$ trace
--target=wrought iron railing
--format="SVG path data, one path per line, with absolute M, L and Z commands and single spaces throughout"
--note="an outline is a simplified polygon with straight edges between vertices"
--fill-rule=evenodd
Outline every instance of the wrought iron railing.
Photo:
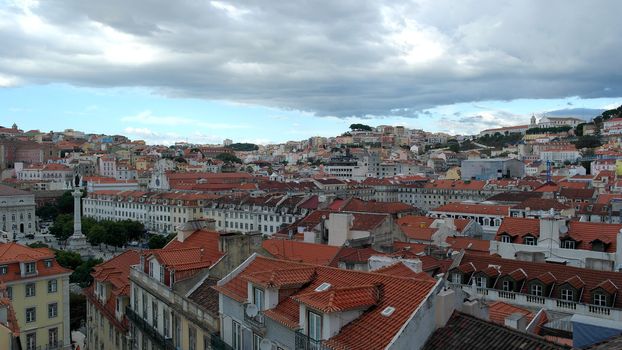
M 313 339 L 303 333 L 299 329 L 295 335 L 295 350 L 330 350 L 330 348 L 324 345 L 322 341 Z
M 177 350 L 170 338 L 166 338 L 158 332 L 158 330 L 151 325 L 139 315 L 128 305 L 126 308 L 126 315 L 131 322 L 135 325 L 140 328 L 142 332 L 150 337 L 153 341 L 154 346 L 158 346 L 159 349 L 170 350 Z

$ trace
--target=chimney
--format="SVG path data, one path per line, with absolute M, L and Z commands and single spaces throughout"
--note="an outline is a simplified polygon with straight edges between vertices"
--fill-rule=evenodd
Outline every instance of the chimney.
M 522 332 L 526 331 L 527 323 L 527 319 L 525 315 L 520 313 L 513 313 L 505 318 L 505 323 L 504 321 L 505 326 L 515 329 Z
M 551 208 L 549 212 L 541 216 L 540 221 L 540 232 L 539 237 L 537 243 L 538 246 L 543 246 L 549 248 L 560 248 L 560 236 L 561 228 L 564 227 L 565 229 L 565 220 L 561 219 L 555 215 L 554 209 Z
M 444 327 L 451 316 L 455 308 L 457 297 L 456 292 L 452 289 L 445 289 L 440 291 L 436 298 L 435 312 L 436 326 L 440 328 L 440 327 Z

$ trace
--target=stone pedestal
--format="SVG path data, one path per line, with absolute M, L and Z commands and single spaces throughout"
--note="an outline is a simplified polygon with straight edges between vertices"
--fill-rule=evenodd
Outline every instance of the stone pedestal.
M 86 240 L 86 236 L 82 233 L 81 228 L 81 199 L 82 193 L 77 186 L 72 193 L 74 200 L 74 233 L 68 239 L 67 244 L 67 249 L 78 253 L 82 256 L 87 256 L 91 255 L 90 246 Z

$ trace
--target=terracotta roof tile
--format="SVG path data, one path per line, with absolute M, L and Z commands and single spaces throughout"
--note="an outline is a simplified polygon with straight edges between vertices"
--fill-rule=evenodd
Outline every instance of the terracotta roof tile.
M 306 293 L 297 294 L 291 298 L 312 308 L 326 313 L 341 312 L 345 311 L 365 309 L 377 304 L 381 293 L 379 285 L 363 285 L 359 286 L 330 288 L 324 291 L 310 291 Z
M 316 269 L 313 267 L 304 266 L 301 267 L 277 270 L 256 272 L 248 274 L 246 278 L 249 282 L 270 288 L 298 288 L 311 281 L 316 277 Z
M 505 319 L 509 316 L 513 314 L 518 313 L 527 316 L 527 323 L 531 322 L 535 314 L 529 310 L 500 301 L 497 301 L 489 305 L 488 312 L 490 321 L 501 325 L 505 325 Z
M 456 203 L 449 203 L 431 210 L 434 212 L 447 212 L 459 214 L 477 214 L 494 215 L 509 216 L 509 211 L 512 206 L 506 205 L 500 205 L 478 204 Z
M 321 244 L 302 242 L 292 240 L 278 239 L 269 239 L 262 242 L 262 246 L 269 254 L 275 258 L 289 260 L 293 261 L 310 263 L 322 265 L 328 265 L 338 253 L 341 247 L 339 247 Z

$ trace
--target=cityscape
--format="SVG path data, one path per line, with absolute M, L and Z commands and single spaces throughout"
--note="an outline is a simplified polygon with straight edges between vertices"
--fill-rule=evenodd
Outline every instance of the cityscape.
M 0 60 L 0 350 L 251 350 L 622 349 L 622 94 L 618 60 L 620 28 L 614 24 L 622 3 L 611 1 L 587 5 L 576 2 L 429 2 L 425 1 L 262 4 L 220 1 L 103 3 L 0 0 L 0 37 L 6 42 Z

